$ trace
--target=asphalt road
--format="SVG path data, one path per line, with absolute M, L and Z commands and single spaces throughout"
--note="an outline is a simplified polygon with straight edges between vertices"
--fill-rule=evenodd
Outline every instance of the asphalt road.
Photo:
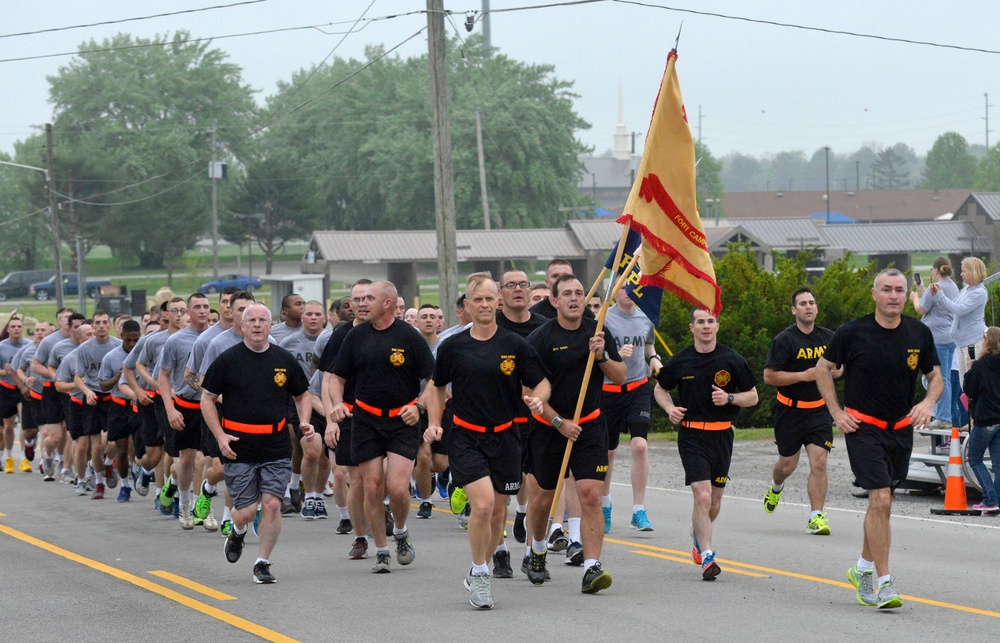
M 139 498 L 128 504 L 74 497 L 68 485 L 42 482 L 37 474 L 0 475 L 0 559 L 4 585 L 0 623 L 5 639 L 25 641 L 128 639 L 148 641 L 329 640 L 607 640 L 614 637 L 668 640 L 773 640 L 789 638 L 903 640 L 973 639 L 1000 625 L 1000 595 L 996 590 L 998 518 L 932 518 L 928 510 L 942 499 L 901 495 L 894 504 L 892 569 L 905 602 L 900 610 L 883 611 L 858 605 L 844 573 L 859 555 L 865 501 L 852 498 L 844 448 L 834 449 L 828 507 L 832 536 L 808 536 L 804 469 L 789 479 L 783 501 L 774 515 L 765 515 L 760 498 L 769 479 L 774 445 L 760 442 L 736 444 L 732 477 L 713 538 L 723 572 L 715 582 L 704 582 L 689 556 L 690 500 L 674 445 L 659 443 L 652 446 L 652 472 L 646 504 L 655 532 L 641 533 L 628 529 L 632 493 L 626 483 L 613 486 L 615 525 L 606 539 L 602 562 L 615 578 L 612 588 L 597 595 L 580 594 L 581 569 L 563 566 L 554 553 L 549 560 L 553 581 L 535 588 L 515 569 L 515 579 L 493 581 L 497 607 L 488 613 L 472 610 L 461 582 L 470 565 L 467 540 L 441 498 L 431 520 L 409 519 L 418 557 L 409 568 L 393 563 L 391 575 L 371 575 L 372 561 L 347 560 L 351 537 L 335 535 L 336 520 L 310 522 L 287 518 L 272 563 L 277 585 L 259 586 L 251 582 L 256 539 L 249 534 L 243 559 L 234 565 L 225 562 L 222 538 L 196 527 L 191 533 L 152 510 L 152 500 Z M 628 481 L 628 450 L 620 454 L 616 480 Z M 509 538 L 516 562 L 524 548 Z

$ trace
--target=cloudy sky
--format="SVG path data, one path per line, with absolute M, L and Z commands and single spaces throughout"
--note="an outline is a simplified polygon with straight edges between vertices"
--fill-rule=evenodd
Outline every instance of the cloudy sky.
M 566 0 L 491 0 L 491 42 L 505 54 L 525 62 L 553 64 L 558 78 L 575 81 L 577 112 L 593 126 L 578 136 L 599 153 L 612 147 L 621 87 L 628 131 L 644 132 L 668 53 L 683 21 L 678 71 L 692 129 L 718 157 L 735 151 L 758 156 L 789 150 L 811 153 L 828 144 L 835 153 L 848 153 L 867 143 L 889 146 L 902 141 L 924 155 L 941 132 L 958 131 L 972 143 L 986 142 L 986 93 L 990 94 L 991 145 L 1000 139 L 1000 2 L 972 0 L 944 4 L 906 0 L 811 2 L 783 0 L 648 0 L 632 3 L 609 1 L 530 9 Z M 82 42 L 124 32 L 146 38 L 186 28 L 194 37 L 210 37 L 243 69 L 245 81 L 259 90 L 261 101 L 296 70 L 320 64 L 328 55 L 362 57 L 365 45 L 377 43 L 393 47 L 426 26 L 425 0 L 203 0 L 151 1 L 5 0 L 0 37 L 0 84 L 6 92 L 0 107 L 0 151 L 12 153 L 13 145 L 53 118 L 46 79 L 70 60 L 69 56 L 40 57 L 75 52 Z M 456 14 L 445 28 L 464 37 L 465 12 L 482 10 L 482 0 L 445 0 L 445 7 Z M 65 28 L 214 6 L 218 9 L 90 27 Z M 398 50 L 404 56 L 426 53 L 426 33 L 422 33 Z M 245 34 L 279 29 L 294 30 L 254 35 Z M 60 29 L 27 36 L 19 33 Z

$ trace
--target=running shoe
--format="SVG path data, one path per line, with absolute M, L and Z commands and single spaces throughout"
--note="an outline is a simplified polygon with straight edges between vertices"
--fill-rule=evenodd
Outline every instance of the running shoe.
M 871 570 L 862 571 L 858 569 L 856 562 L 852 567 L 847 570 L 847 577 L 856 590 L 856 598 L 859 604 L 866 606 L 873 606 L 877 604 L 878 600 L 878 594 L 875 589 L 874 580 L 874 572 Z
M 4 474 L 11 474 L 15 473 L 15 461 L 13 457 L 9 457 L 5 459 L 5 463 Z
M 417 518 L 424 519 L 429 519 L 433 512 L 433 504 L 428 501 L 423 501 L 420 505 L 417 514 Z
M 113 464 L 105 465 L 105 474 L 106 484 L 108 488 L 112 489 L 117 487 L 119 479 L 119 476 L 117 471 Z
M 76 484 L 76 478 L 70 469 L 66 468 L 61 470 L 60 475 L 60 482 L 67 484 Z
M 316 514 L 316 518 L 321 520 L 328 519 L 328 513 L 326 508 L 325 501 L 321 498 L 315 499 Z
M 700 565 L 702 564 L 701 550 L 695 534 L 694 535 L 693 526 L 691 530 L 692 544 L 693 542 L 691 552 L 692 558 L 695 564 Z
M 372 573 L 379 574 L 384 574 L 391 573 L 390 564 L 392 560 L 388 551 L 383 552 L 377 552 L 376 557 L 376 562 L 372 569 Z
M 546 558 L 547 552 L 538 553 L 532 548 L 528 557 L 527 574 L 529 581 L 534 585 L 542 585 L 548 578 L 546 563 Z
M 289 515 L 294 513 L 298 513 L 295 508 L 291 500 L 290 496 L 286 496 L 282 498 L 280 511 L 281 515 Z
M 585 571 L 582 582 L 582 592 L 590 594 L 609 588 L 612 584 L 612 577 L 607 571 L 603 570 L 601 562 L 597 562 Z
M 565 551 L 569 544 L 569 539 L 567 534 L 561 527 L 557 527 L 552 531 L 548 540 L 548 550 L 555 552 L 560 552 Z
M 769 485 L 769 488 L 764 497 L 764 508 L 766 513 L 770 514 L 774 512 L 778 505 L 782 496 L 782 492 L 775 492 L 773 489 L 773 485 Z
M 634 512 L 633 512 L 630 524 L 630 528 L 645 532 L 654 531 L 653 527 L 647 517 L 645 510 L 639 510 Z
M 368 542 L 366 537 L 357 537 L 355 540 L 349 553 L 349 559 L 356 560 L 367 558 Z
M 1000 512 L 1000 506 L 994 504 L 990 504 L 985 502 L 981 502 L 974 505 L 971 507 L 975 510 L 978 510 L 985 514 L 995 513 Z
M 223 521 L 221 525 L 220 532 L 223 537 L 228 537 L 231 532 L 233 528 L 232 520 L 227 519 Z
M 610 505 L 606 507 L 602 507 L 603 516 L 604 520 L 604 533 L 609 533 L 612 527 L 612 506 Z
M 273 584 L 277 582 L 275 578 L 270 571 L 271 563 L 262 561 L 256 563 L 253 568 L 254 580 L 256 584 Z
M 216 531 L 219 527 L 218 521 L 211 512 L 200 523 L 207 531 L 212 532 Z
M 162 506 L 168 508 L 172 506 L 174 497 L 177 491 L 178 490 L 172 478 L 169 478 L 167 484 L 160 490 L 159 499 Z
M 891 609 L 901 607 L 903 603 L 897 591 L 894 586 L 894 577 L 890 576 L 889 580 L 882 583 L 879 587 L 877 595 L 877 607 L 880 609 Z
M 471 570 L 465 579 L 463 584 L 466 589 L 470 591 L 470 603 L 474 608 L 481 609 L 491 609 L 494 605 L 494 600 L 491 588 L 491 577 L 487 574 L 473 574 Z
M 304 495 L 299 488 L 293 488 L 290 492 L 290 500 L 295 513 L 300 513 L 302 508 Z
M 301 513 L 301 517 L 306 520 L 316 520 L 316 506 L 315 500 L 311 498 L 307 498 L 303 506 Z
M 31 465 L 29 460 L 25 457 L 26 458 L 22 458 L 19 468 L 21 472 L 32 473 L 33 469 Z
M 458 517 L 459 527 L 464 530 L 467 530 L 469 521 L 471 514 L 471 505 L 467 504 L 462 513 Z
M 392 513 L 388 505 L 384 505 L 385 513 L 385 526 L 386 536 L 389 537 L 393 536 L 394 522 L 394 518 Z
M 180 515 L 180 510 L 179 497 L 175 496 L 171 508 L 171 514 L 175 519 L 179 519 Z
M 42 468 L 44 475 L 44 481 L 55 481 L 55 462 L 52 457 L 42 458 Z
M 336 529 L 337 534 L 345 535 L 350 534 L 353 530 L 353 526 L 349 518 L 344 518 L 339 521 L 338 527 Z
M 194 526 L 194 516 L 192 513 L 192 508 L 186 504 L 179 504 L 178 509 L 178 518 L 181 528 L 185 530 L 191 530 Z
M 207 516 L 211 514 L 211 510 L 212 500 L 215 494 L 209 495 L 206 493 L 203 487 L 194 505 L 194 517 L 197 519 L 204 520 Z
M 87 491 L 85 482 L 82 480 L 78 480 L 74 488 L 74 494 L 78 496 L 86 496 L 89 492 Z
M 255 536 L 258 536 L 258 529 L 261 517 L 262 507 L 259 503 L 258 505 L 252 526 L 253 532 Z
M 396 547 L 396 558 L 398 563 L 405 566 L 411 564 L 415 558 L 415 549 L 407 529 L 403 534 L 395 535 Z
M 466 508 L 468 497 L 463 487 L 454 487 L 450 496 L 450 507 L 453 514 L 458 515 L 462 514 Z
M 445 472 L 436 473 L 436 487 L 440 497 L 443 499 L 448 499 L 448 480 L 449 476 Z
M 229 533 L 225 542 L 224 551 L 228 562 L 232 563 L 236 563 L 239 559 L 242 553 L 245 543 L 246 531 L 242 534 L 238 534 L 234 528 Z
M 105 485 L 99 482 L 95 487 L 92 495 L 92 499 L 98 500 L 100 499 L 104 499 L 105 489 Z
M 496 551 L 493 555 L 493 577 L 498 578 L 513 578 L 513 571 L 510 560 L 510 552 L 507 550 Z
M 583 548 L 581 543 L 573 541 L 567 546 L 564 564 L 575 566 L 582 566 L 584 562 Z
M 129 502 L 131 497 L 131 488 L 124 486 L 123 485 L 119 492 L 117 499 L 118 503 Z
M 35 443 L 34 439 L 30 441 L 25 441 L 23 446 L 24 454 L 25 458 L 30 462 L 34 462 L 35 452 Z
M 702 574 L 703 580 L 710 581 L 714 580 L 721 572 L 721 569 L 714 559 L 714 552 L 702 556 Z
M 333 485 L 331 481 L 328 481 L 323 491 L 323 497 L 332 497 L 334 494 Z
M 524 574 L 529 574 L 529 570 L 531 559 L 530 554 L 526 554 L 522 560 L 520 571 Z M 546 566 L 544 573 L 544 580 L 547 581 L 551 580 L 551 576 Z M 530 581 L 530 575 L 529 578 Z
M 138 479 L 135 484 L 135 488 L 138 494 L 145 497 L 148 493 L 150 484 L 153 480 L 154 476 L 153 474 L 146 474 L 139 466 Z
M 817 535 L 830 535 L 831 531 L 827 521 L 826 514 L 823 513 L 818 514 L 809 521 L 807 525 L 807 530 L 810 534 Z
M 526 513 L 516 511 L 513 527 L 513 535 L 517 542 L 522 543 L 526 543 L 526 529 L 525 525 Z

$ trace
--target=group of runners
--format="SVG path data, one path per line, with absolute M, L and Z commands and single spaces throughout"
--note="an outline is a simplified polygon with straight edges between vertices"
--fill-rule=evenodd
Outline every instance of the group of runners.
M 691 345 L 665 360 L 655 353 L 653 326 L 622 291 L 617 293 L 600 332 L 583 283 L 562 260 L 547 265 L 545 284 L 532 285 L 523 271 L 471 274 L 455 307 L 461 323 L 445 331 L 441 309 L 428 304 L 409 312 L 392 282 L 354 282 L 349 296 L 329 306 L 293 294 L 283 299 L 281 324 L 249 292 L 227 289 L 218 295 L 218 323 L 209 325 L 212 303 L 204 293 L 168 300 L 141 321 L 115 318 L 98 310 L 89 320 L 69 309 L 59 311 L 57 328 L 38 322 L 33 342 L 24 341 L 22 320 L 12 319 L 0 348 L 6 470 L 12 472 L 13 418 L 21 407 L 23 472 L 36 460 L 45 481 L 68 481 L 78 495 L 98 498 L 120 483 L 119 501 L 152 494 L 160 512 L 175 515 L 182 529 L 221 530 L 229 563 L 240 560 L 248 528 L 260 539 L 252 576 L 257 583 L 275 583 L 270 561 L 285 514 L 309 520 L 327 518 L 325 494 L 332 494 L 339 513 L 338 533 L 354 535 L 348 558 L 367 559 L 370 540 L 375 547 L 373 573 L 391 573 L 391 541 L 398 565 L 411 565 L 417 554 L 408 523 L 412 495 L 419 499 L 418 519 L 431 517 L 431 494 L 449 478 L 450 506 L 468 532 L 472 562 L 464 581 L 473 608 L 494 607 L 493 579 L 514 576 L 505 526 L 514 503 L 512 537 L 525 546 L 520 569 L 535 586 L 550 578 L 551 553 L 563 553 L 565 564 L 582 568 L 581 590 L 591 594 L 611 587 L 612 578 L 601 562 L 603 539 L 614 523 L 609 482 L 622 434 L 630 435 L 632 504 L 630 528 L 653 531 L 643 503 L 649 466 L 647 444 L 651 399 L 679 426 L 678 450 L 692 496 L 692 557 L 705 581 L 719 576 L 711 527 L 719 514 L 733 448 L 733 423 L 741 409 L 758 404 L 757 379 L 744 357 L 717 341 L 720 319 L 703 308 L 690 312 Z M 861 604 L 892 608 L 902 605 L 888 568 L 891 491 L 905 476 L 914 427 L 927 423 L 942 386 L 932 337 L 920 323 L 902 314 L 908 283 L 898 270 L 880 272 L 872 290 L 876 311 L 833 332 L 816 326 L 817 302 L 807 287 L 796 291 L 791 302 L 792 325 L 774 339 L 763 375 L 778 391 L 773 408 L 778 459 L 763 503 L 772 513 L 804 447 L 810 463 L 808 533 L 831 534 L 825 512 L 826 464 L 834 424 L 846 435 L 849 458 L 859 484 L 870 492 L 861 557 L 847 572 Z M 928 376 L 928 394 L 913 406 L 917 371 Z M 571 442 L 565 485 L 553 509 L 564 453 Z M 832 379 L 844 376 L 846 409 L 837 399 Z M 212 502 L 221 492 L 225 500 L 220 526 Z

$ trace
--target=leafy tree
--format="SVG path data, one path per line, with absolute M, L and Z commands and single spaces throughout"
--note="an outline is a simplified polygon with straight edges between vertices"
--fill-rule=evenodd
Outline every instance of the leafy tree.
M 60 179 L 71 180 L 79 218 L 80 231 L 95 243 L 107 244 L 121 261 L 147 267 L 167 266 L 170 274 L 178 258 L 208 229 L 210 201 L 206 165 L 211 152 L 210 131 L 217 124 L 223 156 L 248 133 L 255 110 L 251 88 L 243 84 L 239 67 L 226 61 L 225 53 L 205 43 L 190 43 L 188 33 L 180 30 L 173 37 L 159 36 L 151 40 L 120 34 L 99 43 L 92 40 L 80 46 L 81 54 L 50 77 L 50 98 L 55 110 L 56 162 L 71 162 L 79 169 Z
M 1000 192 L 1000 142 L 991 147 L 988 154 L 979 162 L 976 172 L 975 184 L 974 188 L 981 191 Z
M 923 189 L 969 188 L 973 183 L 975 177 L 976 165 L 975 159 L 969 152 L 968 143 L 964 137 L 955 132 L 948 132 L 938 137 L 927 156 L 925 168 L 923 174 Z
M 761 161 L 754 157 L 739 153 L 732 153 L 722 158 L 722 170 L 720 175 L 725 191 L 734 192 L 760 191 L 765 189 L 763 178 L 765 168 Z
M 48 254 L 46 250 L 46 240 L 51 238 L 46 236 L 48 211 L 40 211 L 31 205 L 31 200 L 26 197 L 26 189 L 30 184 L 24 179 L 35 172 L 6 166 L 0 166 L 0 225 L 4 231 L 0 238 L 0 267 L 3 271 L 16 270 L 30 270 L 42 265 L 40 260 Z M 0 161 L 12 161 L 8 155 L 0 153 Z
M 293 150 L 302 160 L 303 176 L 310 178 L 318 201 L 318 226 L 334 229 L 424 229 L 434 227 L 433 154 L 427 56 L 405 59 L 383 56 L 381 47 L 369 47 L 364 61 L 335 58 L 329 66 L 314 72 L 300 71 L 268 101 L 269 116 L 273 121 L 274 149 Z M 571 83 L 554 78 L 552 66 L 523 64 L 484 46 L 478 35 L 462 44 L 451 40 L 448 54 L 453 164 L 457 227 L 481 228 L 482 216 L 474 112 L 481 114 L 491 219 L 496 227 L 533 227 L 562 225 L 566 217 L 558 208 L 580 205 L 586 201 L 575 189 L 582 169 L 578 156 L 588 150 L 574 138 L 576 130 L 590 127 L 573 111 Z
M 872 166 L 875 183 L 875 189 L 899 189 L 909 185 L 907 161 L 895 147 L 881 150 Z
M 706 205 L 705 199 L 709 198 L 720 201 L 724 193 L 724 189 L 721 178 L 722 163 L 713 157 L 708 147 L 695 140 L 695 156 L 697 164 L 696 192 L 699 211 L 703 219 L 710 217 L 715 213 L 714 207 L 718 207 L 720 215 L 722 214 L 722 205 L 710 207 Z

